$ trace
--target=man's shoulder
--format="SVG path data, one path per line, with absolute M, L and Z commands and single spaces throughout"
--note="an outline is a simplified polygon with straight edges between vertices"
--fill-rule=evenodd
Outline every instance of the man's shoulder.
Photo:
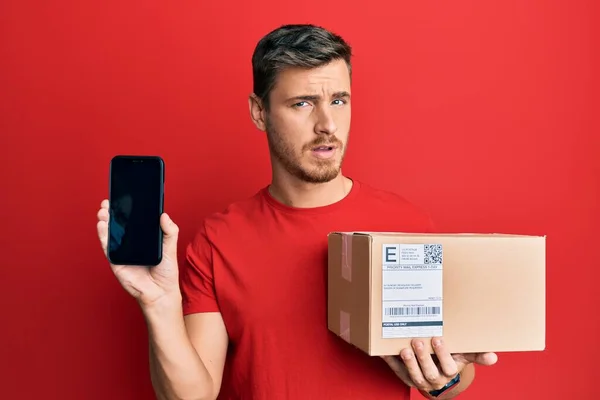
M 252 228 L 256 223 L 259 214 L 264 211 L 263 204 L 264 188 L 262 188 L 249 196 L 230 202 L 221 209 L 208 214 L 201 219 L 200 231 L 209 238 L 214 238 L 217 234 L 231 230 L 243 230 L 246 228 Z
M 395 220 L 412 220 L 419 226 L 427 227 L 428 230 L 433 228 L 433 224 L 430 213 L 421 205 L 416 203 L 407 196 L 391 190 L 374 186 L 364 182 L 360 182 L 360 189 L 361 199 L 359 207 L 365 209 L 369 209 L 371 213 L 375 213 L 389 218 Z
M 395 209 L 399 210 L 418 213 L 424 213 L 425 211 L 423 207 L 417 204 L 404 195 L 394 191 L 377 187 L 364 182 L 360 182 L 361 188 L 361 197 L 364 202 L 382 206 L 385 209 Z

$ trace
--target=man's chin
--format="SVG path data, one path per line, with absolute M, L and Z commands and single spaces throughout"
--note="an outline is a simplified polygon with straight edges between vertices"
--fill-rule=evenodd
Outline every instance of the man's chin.
M 331 181 L 338 177 L 340 173 L 340 168 L 326 168 L 328 169 L 320 168 L 316 169 L 308 170 L 304 170 L 300 171 L 299 178 L 306 182 L 318 184 L 321 183 L 326 183 Z

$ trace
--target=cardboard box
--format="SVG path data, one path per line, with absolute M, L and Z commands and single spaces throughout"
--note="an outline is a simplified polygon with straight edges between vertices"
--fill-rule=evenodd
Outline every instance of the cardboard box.
M 361 232 L 333 232 L 328 237 L 328 329 L 370 355 L 397 355 L 404 348 L 409 347 L 412 338 L 442 336 L 451 353 L 540 351 L 545 349 L 545 236 L 532 236 L 493 234 L 416 234 Z M 433 353 L 429 340 L 425 340 L 428 350 Z

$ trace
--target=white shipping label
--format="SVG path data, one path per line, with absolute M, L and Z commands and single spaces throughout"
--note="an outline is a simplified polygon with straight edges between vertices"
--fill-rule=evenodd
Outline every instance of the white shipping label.
M 442 336 L 443 324 L 443 249 L 441 244 L 383 244 L 382 249 L 383 270 L 382 275 L 382 328 L 383 338 L 404 338 Z

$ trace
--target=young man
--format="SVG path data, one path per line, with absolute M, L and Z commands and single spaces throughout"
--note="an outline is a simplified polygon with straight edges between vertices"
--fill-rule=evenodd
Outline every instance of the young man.
M 116 277 L 123 286 L 140 304 L 149 328 L 151 377 L 158 399 L 252 399 L 256 400 L 359 399 L 409 399 L 409 387 L 416 387 L 426 398 L 435 398 L 438 389 L 445 389 L 438 398 L 454 398 L 473 381 L 475 363 L 490 365 L 497 361 L 494 354 L 448 354 L 440 338 L 434 339 L 436 358 L 420 351 L 422 341 L 417 340 L 397 357 L 369 357 L 328 331 L 326 309 L 327 233 L 336 230 L 408 231 L 424 232 L 432 229 L 429 216 L 401 197 L 344 176 L 340 169 L 348 145 L 351 116 L 351 50 L 341 37 L 312 25 L 291 25 L 276 29 L 260 41 L 253 56 L 254 90 L 249 100 L 250 115 L 255 126 L 266 133 L 272 164 L 272 182 L 256 194 L 206 218 L 187 250 L 185 264 L 179 274 L 176 249 L 179 228 L 164 214 L 161 223 L 165 233 L 164 259 L 160 265 L 151 269 L 111 265 Z M 108 203 L 105 199 L 99 212 L 98 232 L 102 246 L 106 251 Z

